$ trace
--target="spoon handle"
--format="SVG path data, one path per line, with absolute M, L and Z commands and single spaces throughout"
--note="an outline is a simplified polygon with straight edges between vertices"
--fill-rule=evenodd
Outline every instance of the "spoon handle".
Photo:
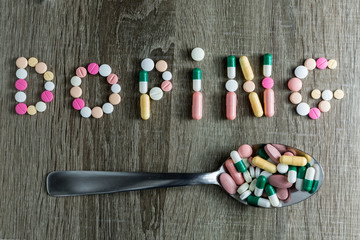
M 203 184 L 214 184 L 219 185 L 217 178 L 220 173 L 219 171 L 204 173 L 147 173 L 125 172 L 90 171 L 56 171 L 50 173 L 47 177 L 47 191 L 50 196 L 70 196 L 111 193 L 138 190 L 157 188 L 175 187 L 180 186 Z

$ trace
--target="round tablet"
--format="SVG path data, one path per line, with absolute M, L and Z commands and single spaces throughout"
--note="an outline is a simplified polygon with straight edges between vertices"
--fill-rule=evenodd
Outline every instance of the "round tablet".
M 37 111 L 40 112 L 44 112 L 45 111 L 47 107 L 45 103 L 41 101 L 37 102 L 35 106 Z
M 308 104 L 303 102 L 299 104 L 298 104 L 296 108 L 296 112 L 301 116 L 305 116 L 308 115 L 309 111 L 310 113 L 310 108 Z
M 238 88 L 238 82 L 235 80 L 228 80 L 225 85 L 226 90 L 230 92 L 235 92 Z
M 97 106 L 95 107 L 91 110 L 91 114 L 94 118 L 98 118 L 97 119 L 102 117 L 103 116 L 103 112 L 102 108 L 101 108 Z
M 165 92 L 167 92 L 171 91 L 172 87 L 172 85 L 171 81 L 163 81 L 161 85 L 161 89 Z
M 102 109 L 105 114 L 111 114 L 113 112 L 114 108 L 114 106 L 110 103 L 105 103 L 104 105 L 103 103 Z
M 162 72 L 166 71 L 166 70 L 168 67 L 167 62 L 163 60 L 159 60 L 156 64 L 155 67 L 157 71 Z
M 96 75 L 99 71 L 99 65 L 96 63 L 90 63 L 87 68 L 87 71 L 92 75 Z
M 73 100 L 72 105 L 75 110 L 81 110 L 85 105 L 85 104 L 84 100 L 80 98 L 77 98 Z
M 34 105 L 30 105 L 29 107 L 28 105 L 27 112 L 29 115 L 35 115 L 37 112 L 36 107 Z
M 16 113 L 20 115 L 24 115 L 27 111 L 27 105 L 23 103 L 18 103 L 15 107 L 15 109 Z
M 83 107 L 80 111 L 80 115 L 84 118 L 89 118 L 91 116 L 92 112 L 90 108 L 88 107 Z
M 28 60 L 24 57 L 19 57 L 16 61 L 16 66 L 19 68 L 26 68 L 28 64 Z
M 107 77 L 107 82 L 112 85 L 117 83 L 118 81 L 118 76 L 115 74 L 109 74 Z
M 319 118 L 321 115 L 321 113 L 319 109 L 317 108 L 311 108 L 308 115 L 309 115 L 310 118 L 315 120 Z
M 70 95 L 74 98 L 79 98 L 82 94 L 82 89 L 79 87 L 72 87 L 70 90 Z
M 27 84 L 26 80 L 22 79 L 18 79 L 15 83 L 15 88 L 20 91 L 22 91 L 26 90 L 27 86 Z
M 153 70 L 154 66 L 155 65 L 153 60 L 149 58 L 146 58 L 142 60 L 141 64 L 141 68 L 146 71 L 148 72 Z
M 314 89 L 313 91 L 312 89 L 311 96 L 313 99 L 319 99 L 321 96 L 321 91 L 318 89 Z
M 45 90 L 47 91 L 42 92 L 41 97 L 42 101 L 47 102 L 51 102 L 53 100 L 53 96 L 52 92 Z
M 269 89 L 273 87 L 274 83 L 273 79 L 269 77 L 267 77 L 262 80 L 262 85 L 265 89 Z
M 121 102 L 121 98 L 119 94 L 115 93 L 112 93 L 109 97 L 109 102 L 113 105 L 117 105 Z
M 28 75 L 26 70 L 21 68 L 17 70 L 16 73 L 16 77 L 19 79 L 25 79 L 27 76 Z
M 324 90 L 321 95 L 322 99 L 325 100 L 329 101 L 330 100 L 333 98 L 333 93 L 332 91 L 327 89 L 328 90 Z
M 47 66 L 44 62 L 40 62 L 38 63 L 37 63 L 35 67 L 35 71 L 40 74 L 44 74 L 47 70 Z
M 120 93 L 121 89 L 121 86 L 118 84 L 113 84 L 111 87 L 111 91 L 114 93 Z
M 52 82 L 46 82 L 44 86 L 45 89 L 49 91 L 53 91 L 55 87 L 55 84 Z
M 294 104 L 298 104 L 302 101 L 302 97 L 300 93 L 298 92 L 295 92 L 291 93 L 289 98 L 290 102 Z
M 244 91 L 248 93 L 253 92 L 255 89 L 255 83 L 252 81 L 246 81 L 243 85 L 243 87 L 242 85 Z
M 26 94 L 24 92 L 20 91 L 16 93 L 15 96 L 15 100 L 20 103 L 25 102 L 26 100 Z
M 326 101 L 327 100 L 322 100 L 318 105 L 319 110 L 322 112 L 327 112 L 331 109 L 331 105 L 330 102 Z
M 161 88 L 157 87 L 153 87 L 150 91 L 149 94 L 151 99 L 156 100 L 160 100 L 163 96 L 163 90 L 162 92 Z
M 322 57 L 320 59 L 319 57 L 316 61 L 316 65 L 318 69 L 324 69 L 328 66 L 328 62 L 327 62 L 326 58 Z
M 80 77 L 76 76 L 73 76 L 71 79 L 71 85 L 74 86 L 80 86 L 82 81 Z
M 110 75 L 112 70 L 110 66 L 107 64 L 102 64 L 99 68 L 99 74 L 104 77 L 106 77 Z
M 163 80 L 168 81 L 172 79 L 172 73 L 168 71 L 166 71 L 162 73 L 162 76 Z
M 35 67 L 37 65 L 38 61 L 35 57 L 31 57 L 30 59 L 29 57 L 28 64 L 30 67 Z
M 343 98 L 344 96 L 345 95 L 343 90 L 339 89 L 338 89 L 334 91 L 334 95 L 333 93 L 335 99 L 339 99 L 339 100 Z
M 315 69 L 316 65 L 316 61 L 312 58 L 309 58 L 305 60 L 304 65 L 308 70 L 312 70 Z
M 294 73 L 297 78 L 303 79 L 307 77 L 308 73 L 308 69 L 304 66 L 298 66 L 297 68 L 296 66 Z
M 76 70 L 76 74 L 79 78 L 83 78 L 86 77 L 87 73 L 87 70 L 83 67 L 78 67 Z
M 191 53 L 191 56 L 194 61 L 200 61 L 204 59 L 205 53 L 203 49 L 198 47 L 196 48 L 194 48 Z
M 328 67 L 330 69 L 335 69 L 337 66 L 337 61 L 334 59 L 330 59 L 328 62 L 327 68 Z
M 54 78 L 54 74 L 50 71 L 46 71 L 43 76 L 46 81 L 52 81 Z
M 302 87 L 302 81 L 298 78 L 291 78 L 288 82 L 288 86 L 289 90 L 293 91 L 294 92 L 300 91 Z

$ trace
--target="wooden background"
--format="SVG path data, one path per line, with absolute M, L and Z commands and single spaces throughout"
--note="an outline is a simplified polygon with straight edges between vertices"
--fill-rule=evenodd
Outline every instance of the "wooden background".
M 262 1 L 215 0 L 201 1 L 129 1 L 1 0 L 0 7 L 1 124 L 0 155 L 0 239 L 360 239 L 359 136 L 359 127 L 360 4 L 358 0 L 338 1 Z M 54 198 L 47 195 L 45 185 L 46 173 L 56 170 L 89 170 L 179 172 L 203 172 L 217 169 L 233 149 L 244 143 L 259 143 L 276 142 L 295 146 L 315 156 L 324 167 L 326 179 L 320 192 L 312 198 L 292 207 L 270 210 L 247 207 L 237 203 L 216 186 L 199 186 L 81 197 Z M 225 59 L 228 54 L 248 55 L 256 76 L 257 92 L 262 93 L 261 81 L 262 55 L 269 52 L 274 56 L 273 77 L 275 81 L 276 113 L 273 118 L 255 118 L 251 112 L 246 94 L 240 89 L 237 93 L 239 102 L 237 118 L 232 122 L 225 119 L 225 86 L 226 78 Z M 70 80 L 76 68 L 91 62 L 108 63 L 120 77 L 122 102 L 112 114 L 99 119 L 84 119 L 71 107 Z M 15 59 L 20 56 L 35 57 L 47 63 L 56 76 L 55 100 L 46 112 L 35 116 L 19 116 L 15 114 Z M 336 70 L 313 70 L 304 81 L 303 98 L 313 107 L 319 102 L 308 98 L 312 89 L 343 89 L 347 96 L 342 100 L 331 100 L 332 109 L 316 121 L 297 115 L 288 100 L 290 92 L 286 87 L 287 80 L 293 76 L 293 69 L 309 57 L 335 58 L 339 64 Z M 152 115 L 149 121 L 141 120 L 139 114 L 138 74 L 141 58 L 166 59 L 173 74 L 174 89 L 160 101 L 152 103 Z M 190 72 L 195 66 L 203 69 L 204 118 L 200 121 L 193 121 L 190 114 L 192 93 Z M 82 83 L 84 96 L 90 106 L 104 103 L 111 89 L 102 78 L 92 76 Z M 28 104 L 38 102 L 44 81 L 31 70 L 29 79 Z M 190 59 L 190 50 L 198 45 L 207 51 L 205 60 L 198 63 Z M 150 75 L 150 86 L 158 86 L 161 82 L 158 75 L 153 71 Z M 245 80 L 237 67 L 237 80 L 242 84 Z

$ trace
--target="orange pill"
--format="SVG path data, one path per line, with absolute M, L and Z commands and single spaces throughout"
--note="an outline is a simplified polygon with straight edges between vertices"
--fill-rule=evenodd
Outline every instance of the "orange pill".
M 28 62 L 26 58 L 24 57 L 19 57 L 16 61 L 16 66 L 19 68 L 26 68 L 28 64 Z
M 103 115 L 103 111 L 101 107 L 96 106 L 96 107 L 93 108 L 91 112 L 91 115 L 95 118 L 101 118 Z
M 81 88 L 76 86 L 77 87 L 72 87 L 70 90 L 70 95 L 74 98 L 79 98 L 82 94 L 82 90 Z
M 252 81 L 246 81 L 243 85 L 243 90 L 248 93 L 253 92 L 255 89 L 255 83 Z
M 167 62 L 163 60 L 159 60 L 156 64 L 155 67 L 157 71 L 162 72 L 166 71 L 167 67 L 168 67 Z
M 112 93 L 109 97 L 109 102 L 113 105 L 118 105 L 121 101 L 121 97 L 120 95 L 116 93 Z
M 38 63 L 37 63 L 35 67 L 35 71 L 40 74 L 44 74 L 47 70 L 47 66 L 44 62 L 40 62 Z

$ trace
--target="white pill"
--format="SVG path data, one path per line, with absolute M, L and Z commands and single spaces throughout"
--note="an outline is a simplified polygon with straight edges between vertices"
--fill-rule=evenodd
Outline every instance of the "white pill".
M 18 91 L 15 95 L 15 100 L 20 103 L 23 102 L 27 101 L 26 100 L 26 94 L 24 92 L 20 91 Z
M 235 92 L 238 88 L 238 82 L 235 80 L 228 80 L 225 85 L 226 90 L 230 92 Z
M 244 183 L 240 186 L 239 187 L 237 190 L 238 193 L 241 194 L 248 190 L 249 188 L 249 184 L 246 182 Z
M 333 93 L 332 91 L 327 89 L 327 90 L 322 91 L 322 92 L 321 96 L 323 100 L 330 101 L 333 97 Z
M 44 88 L 49 91 L 53 91 L 55 87 L 55 84 L 52 82 L 49 81 L 45 83 Z
M 204 59 L 205 53 L 203 49 L 198 47 L 196 48 L 194 48 L 191 53 L 191 56 L 194 61 L 200 61 Z
M 257 181 L 256 177 L 251 183 L 249 187 L 249 190 L 253 192 L 255 189 Z
M 310 113 L 310 106 L 306 103 L 303 102 L 303 103 L 298 104 L 296 108 L 296 112 L 301 116 L 305 116 L 308 115 L 309 111 Z
M 261 169 L 257 167 L 255 169 L 255 177 L 258 178 L 259 177 L 261 173 Z
M 286 174 L 284 173 L 288 172 L 289 166 L 286 164 L 279 163 L 277 166 L 277 170 L 279 173 Z
M 91 109 L 88 107 L 83 107 L 80 111 L 81 116 L 84 118 L 89 118 L 91 115 Z
M 111 87 L 111 91 L 114 93 L 120 93 L 121 89 L 121 86 L 118 84 L 113 84 Z
M 102 108 L 104 113 L 107 114 L 109 114 L 113 112 L 114 108 L 114 106 L 110 103 L 106 102 L 108 103 L 103 104 Z
M 108 64 L 102 64 L 99 68 L 99 74 L 104 77 L 106 77 L 111 74 L 112 69 L 111 68 Z
M 172 73 L 168 71 L 166 71 L 162 73 L 162 76 L 163 80 L 167 81 L 172 79 Z
M 71 79 L 71 85 L 74 86 L 80 86 L 82 81 L 80 77 L 76 76 L 73 76 Z
M 155 65 L 153 60 L 149 58 L 144 58 L 146 59 L 142 60 L 141 64 L 141 68 L 146 71 L 148 72 L 153 70 L 154 66 Z
M 304 66 L 300 66 L 296 67 L 296 68 L 294 72 L 295 76 L 301 79 L 307 78 L 306 77 L 308 74 L 308 69 Z
M 24 79 L 26 78 L 28 74 L 26 70 L 22 68 L 20 70 L 19 68 L 16 72 L 16 77 L 19 79 Z
M 249 172 L 252 178 L 253 178 L 257 177 L 255 175 L 255 168 L 252 166 L 249 167 Z
M 42 101 L 40 101 L 36 103 L 35 107 L 38 112 L 43 112 L 45 111 L 47 107 L 46 104 Z
M 243 175 L 244 178 L 247 183 L 251 183 L 252 179 L 252 178 L 248 170 L 244 172 Z
M 156 100 L 160 100 L 163 96 L 163 92 L 161 88 L 157 87 L 153 87 L 150 91 L 149 94 L 151 99 Z
M 240 195 L 240 199 L 243 200 L 247 199 L 252 193 L 250 190 L 248 190 L 246 191 Z

